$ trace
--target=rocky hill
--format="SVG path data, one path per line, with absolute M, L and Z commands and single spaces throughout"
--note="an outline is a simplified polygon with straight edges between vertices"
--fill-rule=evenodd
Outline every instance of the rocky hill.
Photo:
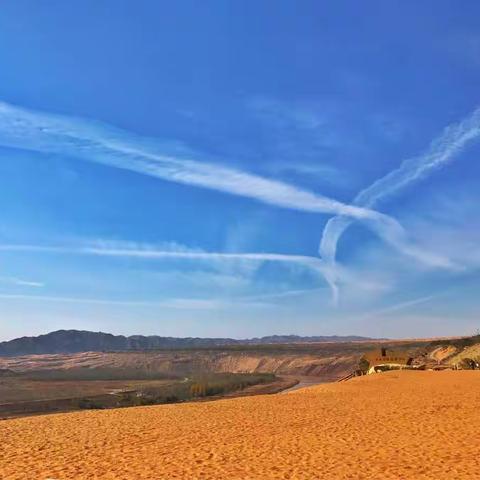
M 0 343 L 0 356 L 13 356 L 39 354 L 74 353 L 93 351 L 131 351 L 165 349 L 200 348 L 214 347 L 230 345 L 277 344 L 323 342 L 346 342 L 364 340 L 370 340 L 366 337 L 352 336 L 319 336 L 303 337 L 294 335 L 278 336 L 271 336 L 241 340 L 226 338 L 183 338 L 135 335 L 131 336 L 113 335 L 108 333 L 72 330 L 61 330 L 34 337 L 23 337 Z

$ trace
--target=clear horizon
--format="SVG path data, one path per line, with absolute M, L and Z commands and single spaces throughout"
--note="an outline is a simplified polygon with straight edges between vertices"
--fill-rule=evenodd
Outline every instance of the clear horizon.
M 474 334 L 480 327 L 480 219 L 478 215 L 480 166 L 480 30 L 478 26 L 480 3 L 466 0 L 461 8 L 449 1 L 338 3 L 301 2 L 165 2 L 87 1 L 74 5 L 54 0 L 47 6 L 31 0 L 18 0 L 0 9 L 0 206 L 0 341 L 71 329 L 163 336 L 252 338 L 273 335 L 353 335 L 394 338 L 457 336 Z

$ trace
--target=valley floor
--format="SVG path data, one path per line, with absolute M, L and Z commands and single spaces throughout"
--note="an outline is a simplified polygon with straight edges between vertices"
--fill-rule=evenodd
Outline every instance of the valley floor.
M 480 429 L 480 372 L 470 371 L 403 371 L 356 378 L 347 382 L 320 385 L 283 394 L 237 398 L 208 402 L 71 413 L 0 421 L 0 476 L 1 480 L 92 479 L 130 480 L 187 479 L 332 479 L 451 480 L 479 478 L 480 462 L 478 437 Z

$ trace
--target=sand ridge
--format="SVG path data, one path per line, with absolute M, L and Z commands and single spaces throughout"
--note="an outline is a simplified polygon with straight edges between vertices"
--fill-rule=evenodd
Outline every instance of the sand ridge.
M 10 420 L 0 422 L 0 476 L 1 480 L 92 479 L 132 480 L 143 479 L 316 479 L 335 480 L 350 479 L 435 480 L 470 479 L 480 478 L 480 450 L 478 439 L 480 428 L 480 372 L 417 372 L 408 371 L 386 373 L 353 379 L 348 382 L 316 386 L 281 395 L 256 396 L 208 402 L 62 414 Z

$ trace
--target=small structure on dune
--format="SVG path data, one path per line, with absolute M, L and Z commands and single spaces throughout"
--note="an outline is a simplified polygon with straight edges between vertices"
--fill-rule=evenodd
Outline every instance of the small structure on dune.
M 360 361 L 360 367 L 363 372 L 367 374 L 377 373 L 382 371 L 406 369 L 413 369 L 412 364 L 413 358 L 406 351 L 392 350 L 384 348 L 380 348 L 365 354 Z

